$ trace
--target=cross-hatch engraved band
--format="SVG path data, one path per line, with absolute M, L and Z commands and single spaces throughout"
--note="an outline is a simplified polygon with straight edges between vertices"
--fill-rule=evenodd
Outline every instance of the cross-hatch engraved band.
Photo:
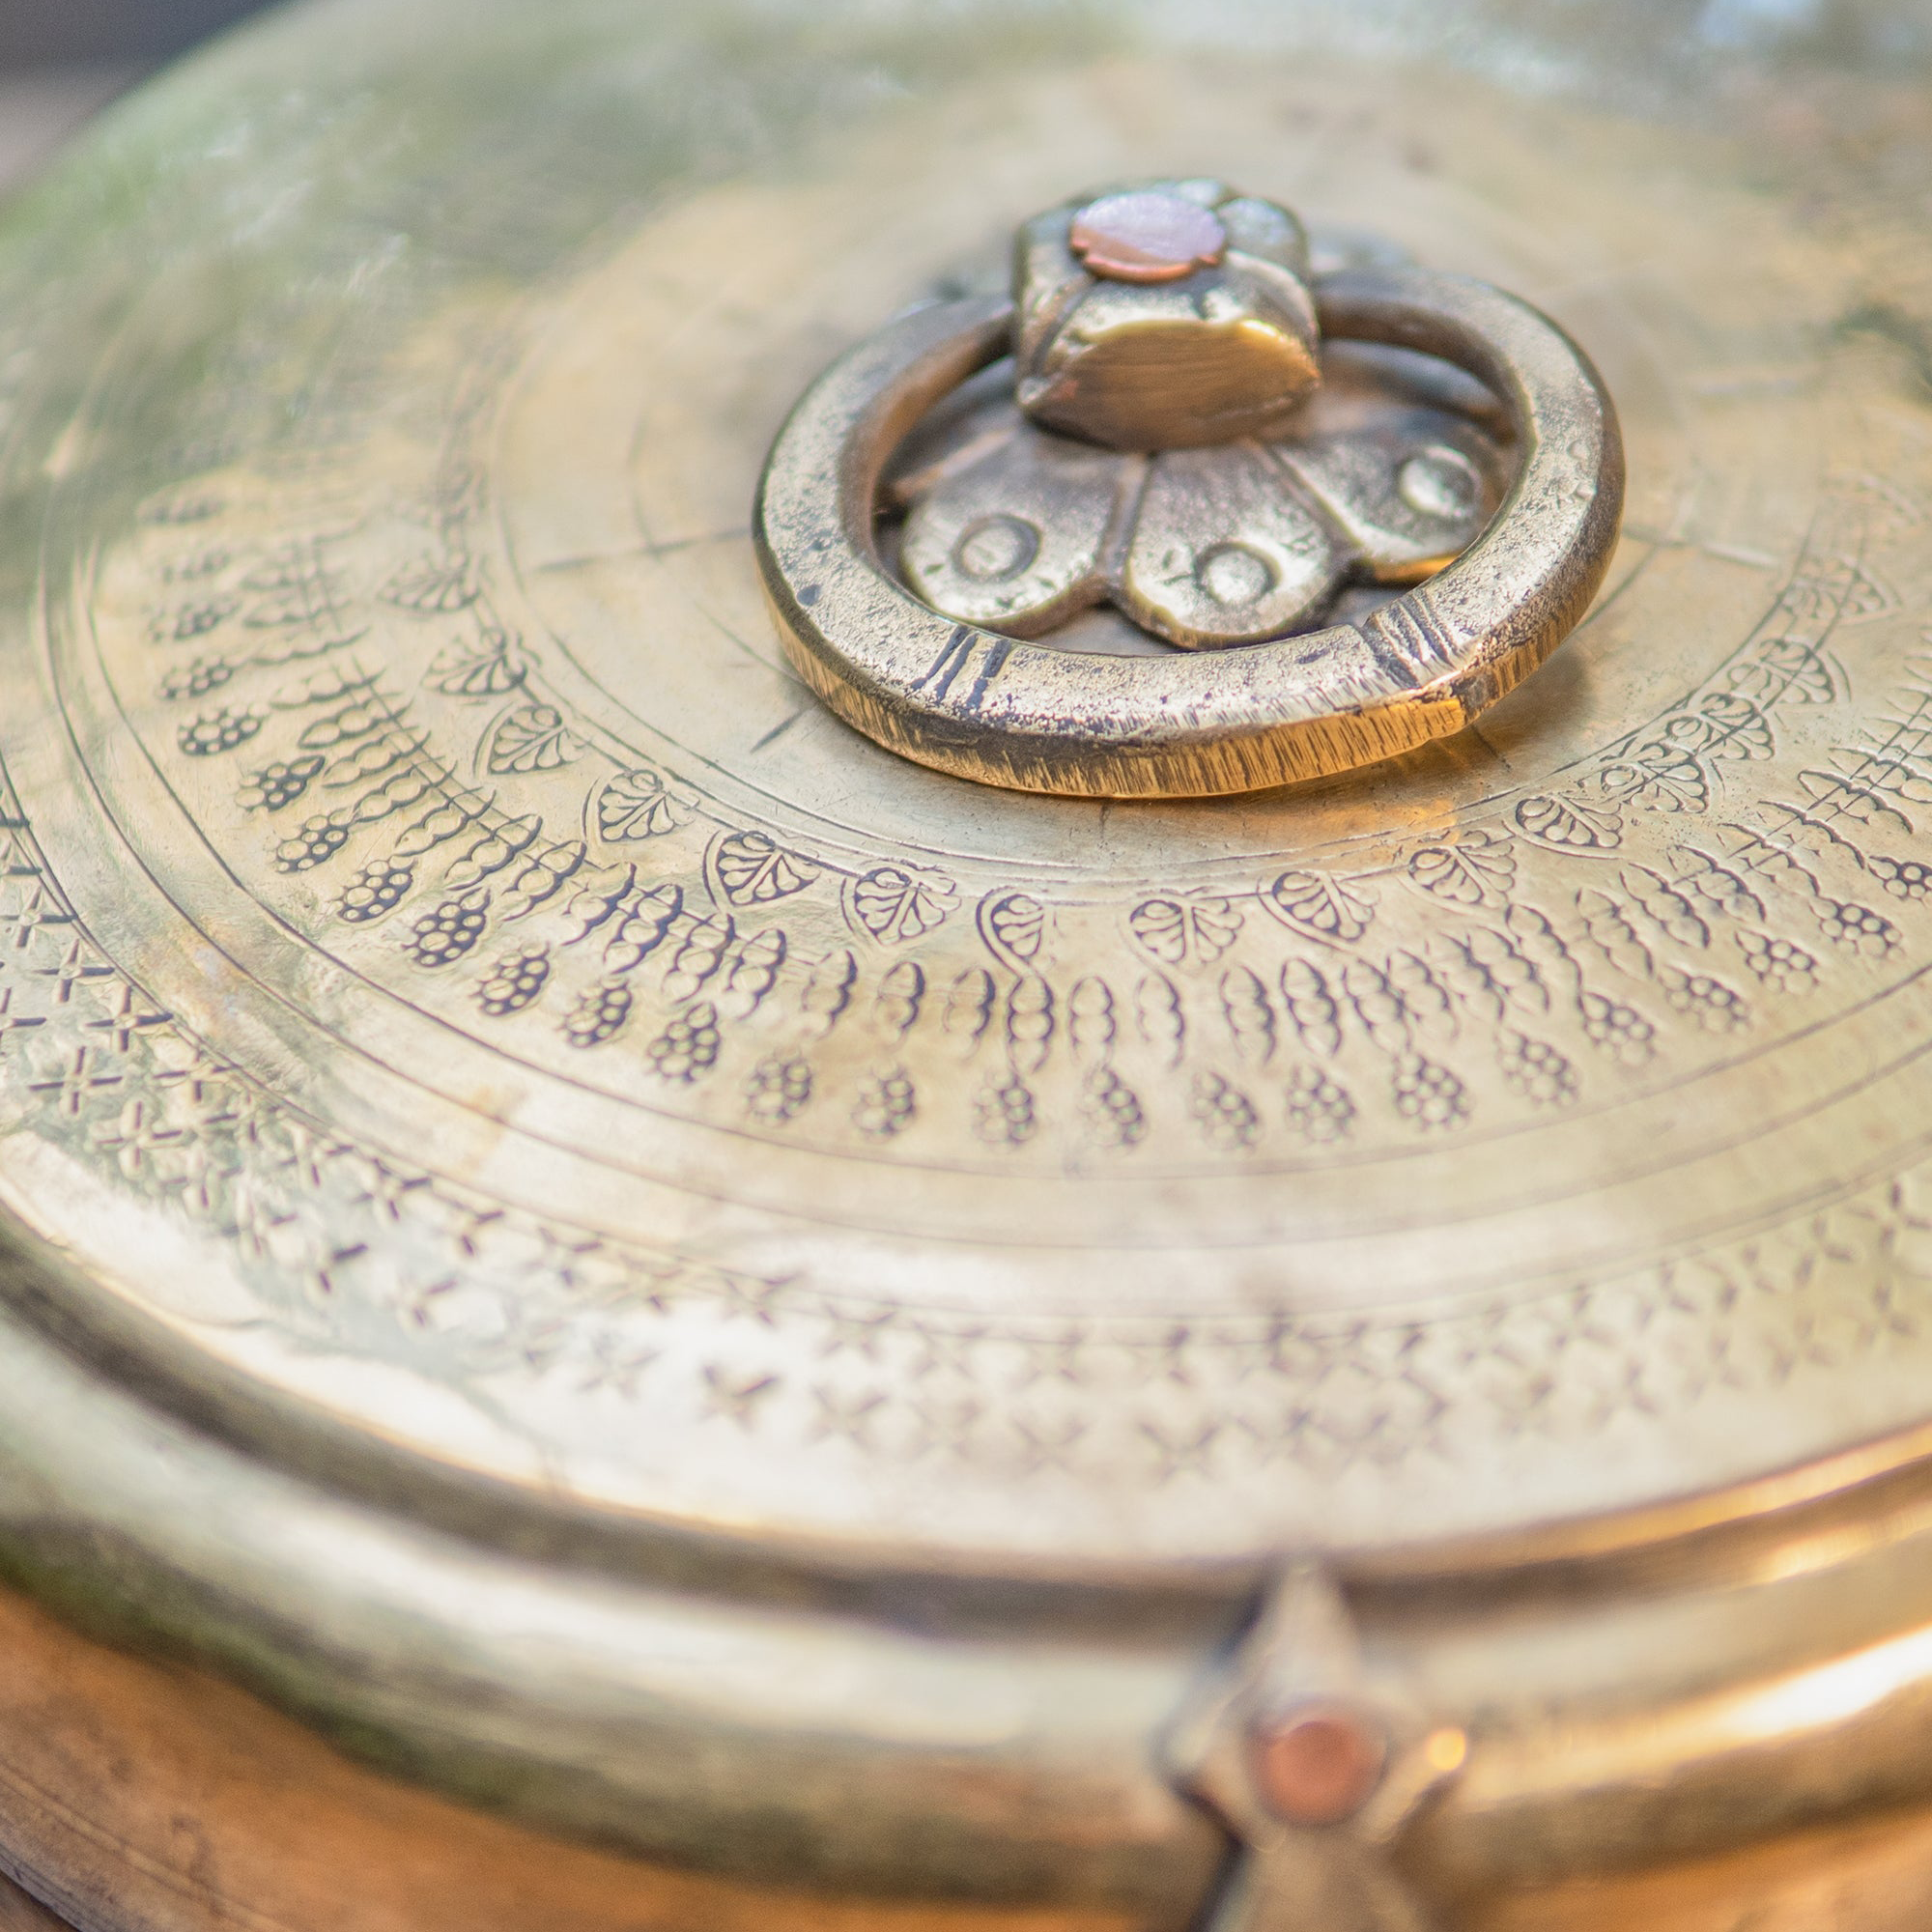
M 1459 730 L 1543 663 L 1583 614 L 1602 581 L 1617 537 L 1623 494 L 1623 451 L 1613 408 L 1589 359 L 1555 325 L 1520 299 L 1479 282 L 1410 269 L 1338 272 L 1316 286 L 1324 333 L 1440 355 L 1483 381 L 1502 401 L 1518 437 L 1519 469 L 1499 513 L 1474 544 L 1437 576 L 1360 621 L 1238 649 L 1128 660 L 1019 641 L 958 624 L 922 604 L 882 566 L 871 535 L 879 475 L 896 444 L 934 402 L 1005 351 L 1011 306 L 988 297 L 932 305 L 888 326 L 836 362 L 806 395 L 775 442 L 759 491 L 754 535 L 785 651 L 804 678 L 841 718 L 902 755 L 953 774 L 1017 789 L 1100 797 L 1200 797 L 1268 787 L 1374 763 Z

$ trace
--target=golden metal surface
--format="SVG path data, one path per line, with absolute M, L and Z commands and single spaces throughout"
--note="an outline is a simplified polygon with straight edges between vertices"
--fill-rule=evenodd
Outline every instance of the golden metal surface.
M 294 16 L 134 103 L 0 231 L 0 1550 L 9 1576 L 122 1645 L 183 1654 L 256 1693 L 97 1649 L 8 1599 L 0 1849 L 94 1932 L 487 1925 L 481 1880 L 549 1845 L 584 1928 L 754 1922 L 783 1894 L 840 1925 L 1179 1928 L 1197 1916 L 1228 1847 L 1161 1755 L 1284 1558 L 1313 1562 L 1363 1671 L 1468 1755 L 1381 1851 L 1392 1890 L 1460 1932 L 1555 1926 L 1911 1925 L 1926 1895 L 1928 1535 L 1927 797 L 1932 420 L 1920 376 L 1923 108 L 1853 76 L 1623 107 L 1530 89 L 1491 40 L 1489 71 L 1331 54 L 1192 9 L 1185 34 L 1058 16 L 1047 47 L 983 10 L 840 15 L 834 43 L 713 8 L 697 22 L 584 3 L 561 10 L 337 7 Z M 838 724 L 778 652 L 746 518 L 765 450 L 812 376 L 911 301 L 997 303 L 1001 236 L 1068 185 L 1212 164 L 1333 229 L 1378 230 L 1425 265 L 1520 291 L 1585 348 L 1619 404 L 1631 467 L 1622 548 L 1567 649 L 1468 730 L 1349 778 L 1185 804 L 1023 795 L 924 770 Z

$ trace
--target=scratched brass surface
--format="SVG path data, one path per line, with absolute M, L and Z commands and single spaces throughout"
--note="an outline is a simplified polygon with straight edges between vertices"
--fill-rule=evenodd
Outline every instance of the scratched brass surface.
M 10 1211 L 0 1406 L 0 1543 L 10 1575 L 124 1640 L 182 1645 L 391 1771 L 531 1826 L 745 1886 L 1048 1912 L 1055 1925 L 1184 1923 L 1222 1844 L 1161 1778 L 1151 1746 L 1267 1562 L 1313 1551 L 1345 1576 L 1367 1633 L 1472 1740 L 1467 1771 L 1412 1833 L 1417 1885 L 1473 1925 L 1528 1923 L 1511 1898 L 1670 1859 L 1687 1928 L 1751 1895 L 1738 1846 L 1923 1803 L 1927 1368 L 1931 695 L 1919 664 L 1932 575 L 1922 97 L 1910 77 L 1730 67 L 1700 92 L 1681 15 L 1463 16 L 1454 65 L 1414 18 L 1405 63 L 1321 12 L 746 15 L 583 6 L 298 11 L 136 99 L 0 223 L 0 1200 Z M 1630 455 L 1624 540 L 1596 611 L 1549 666 L 1465 733 L 1364 775 L 1236 801 L 1133 805 L 1006 795 L 909 766 L 841 726 L 784 671 L 747 531 L 756 470 L 789 402 L 836 354 L 1086 182 L 1210 166 L 1321 221 L 1369 228 L 1547 308 L 1604 370 Z M 1923 1867 L 1905 1823 L 1843 1851 L 1896 1906 Z M 117 1906 L 104 1881 L 87 1909 L 113 1932 L 195 1923 L 196 1906 Z M 141 1869 L 193 1866 L 162 1833 Z
M 1433 109 L 1443 160 L 1412 168 L 1395 78 L 1309 80 L 1301 146 L 1281 141 L 1281 84 L 1206 62 L 1186 88 L 1125 54 L 1073 72 L 980 78 L 811 142 L 809 164 L 666 194 L 566 261 L 412 264 L 430 246 L 484 248 L 405 181 L 347 182 L 333 221 L 167 251 L 86 347 L 87 392 L 20 399 L 14 471 L 42 493 L 10 611 L 5 753 L 18 807 L 3 1192 L 201 1355 L 423 1451 L 622 1511 L 867 1548 L 904 1561 L 1149 1564 L 1491 1530 L 1728 1483 L 1921 1417 L 1923 1361 L 1887 1311 L 1909 1289 L 1922 1025 L 1916 846 L 1918 402 L 1895 350 L 1830 327 L 1869 276 L 1865 250 L 1796 227 L 1715 140 L 1635 135 L 1463 85 Z M 1532 295 L 1587 339 L 1629 419 L 1631 526 L 1599 613 L 1484 727 L 1357 781 L 1233 801 L 1130 808 L 1006 797 L 908 769 L 846 733 L 786 675 L 759 601 L 745 518 L 769 430 L 826 347 L 919 291 L 1054 181 L 1212 140 L 1237 172 Z M 979 116 L 1003 127 L 982 176 L 952 165 Z M 1317 126 L 1360 116 L 1345 171 Z M 260 163 L 236 185 L 274 213 Z

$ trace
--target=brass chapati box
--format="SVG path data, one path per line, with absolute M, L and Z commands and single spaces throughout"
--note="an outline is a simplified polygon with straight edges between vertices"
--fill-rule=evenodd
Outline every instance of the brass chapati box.
M 0 215 L 0 1925 L 132 1932 L 1921 1932 L 1932 1919 L 1932 39 L 1917 5 L 1122 5 L 330 1 L 273 15 L 132 96 Z

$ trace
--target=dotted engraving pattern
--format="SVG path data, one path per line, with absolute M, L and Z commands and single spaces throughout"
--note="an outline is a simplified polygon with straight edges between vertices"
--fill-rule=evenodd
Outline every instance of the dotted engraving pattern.
M 1128 1325 L 1066 1321 L 995 1326 L 845 1300 L 803 1283 L 727 1273 L 668 1253 L 645 1253 L 536 1220 L 427 1173 L 383 1160 L 279 1102 L 198 1043 L 99 953 L 43 865 L 12 796 L 0 801 L 0 1055 L 11 1104 L 40 1134 L 112 1172 L 125 1191 L 224 1244 L 234 1264 L 280 1317 L 327 1341 L 490 1383 L 533 1378 L 688 1411 L 693 1423 L 1015 1476 L 1046 1474 L 1155 1484 L 1290 1463 L 1322 1474 L 1467 1446 L 1471 1427 L 1586 1435 L 1629 1408 L 1671 1411 L 1715 1386 L 1778 1385 L 1898 1339 L 1923 1337 L 1932 1319 L 1932 1179 L 1920 1170 L 1767 1238 L 1552 1295 L 1540 1305 L 1512 1300 L 1430 1321 L 1271 1319 Z M 1231 1143 L 1251 1131 L 1241 1106 L 1209 1078 L 1189 1098 Z M 760 1069 L 767 1106 L 781 1112 L 810 1074 L 794 1063 Z M 980 1102 L 1012 1132 L 1012 1090 L 988 1087 Z M 1337 1101 L 1316 1086 L 1301 1104 L 1332 1113 Z M 884 1122 L 895 1102 L 883 1090 L 871 1098 Z
M 1803 555 L 1745 643 L 1701 690 L 1548 789 L 1354 874 L 1294 866 L 1208 889 L 1120 895 L 1083 881 L 1078 901 L 892 858 L 856 866 L 739 822 L 686 776 L 612 758 L 540 688 L 541 665 L 498 607 L 472 532 L 473 470 L 450 458 L 458 479 L 434 516 L 438 543 L 351 600 L 335 544 L 296 539 L 257 563 L 192 531 L 220 497 L 194 490 L 151 506 L 151 524 L 183 539 L 150 547 L 161 578 L 194 587 L 150 612 L 152 636 L 201 647 L 158 674 L 184 757 L 228 765 L 274 872 L 327 880 L 333 921 L 386 926 L 424 982 L 398 990 L 429 1007 L 460 978 L 465 1020 L 517 1054 L 542 1052 L 537 1036 L 641 1060 L 666 1103 L 715 1122 L 929 1160 L 962 1138 L 1053 1166 L 1094 1157 L 1211 1169 L 1232 1153 L 1286 1160 L 1515 1125 L 1576 1103 L 1623 1098 L 1654 1062 L 1679 1067 L 1701 1040 L 1761 1035 L 1759 1007 L 1807 996 L 1840 969 L 1890 959 L 1932 874 L 1910 845 L 1910 808 L 1932 780 L 1932 681 L 1908 665 L 1880 739 L 1845 743 L 1778 800 L 1727 810 L 1726 773 L 1776 759 L 1780 711 L 1839 704 L 1848 683 L 1832 642 L 1839 628 L 1895 614 L 1897 599 L 1861 558 L 1871 494 L 1850 486 L 1826 501 Z M 463 624 L 410 694 L 368 639 L 383 606 L 419 626 Z M 312 664 L 218 705 L 204 702 L 245 666 Z M 871 1098 L 882 1080 L 906 1090 L 887 1133 Z M 766 1070 L 775 1062 L 806 1068 L 775 1108 Z M 917 1062 L 940 1067 L 944 1086 L 923 1093 Z
M 1078 911 L 1012 887 L 968 896 L 941 872 L 884 862 L 859 870 L 717 820 L 717 805 L 656 768 L 604 769 L 534 675 L 452 511 L 440 548 L 387 576 L 375 599 L 421 622 L 462 622 L 424 681 L 475 706 L 475 753 L 443 754 L 369 645 L 370 624 L 327 538 L 290 541 L 265 561 L 223 547 L 219 490 L 196 486 L 148 505 L 172 597 L 153 613 L 185 757 L 227 760 L 276 874 L 332 873 L 327 917 L 353 926 L 386 921 L 412 972 L 455 984 L 478 1026 L 549 1026 L 573 1052 L 630 1044 L 667 1091 L 724 1090 L 758 1132 L 783 1132 L 817 1108 L 875 1151 L 908 1143 L 937 1106 L 962 1105 L 975 1145 L 1010 1158 L 1045 1139 L 1047 1094 L 1087 1148 L 1129 1159 L 1164 1133 L 1233 1161 L 1286 1132 L 1316 1152 L 1348 1144 L 1375 1106 L 1387 1131 L 1465 1132 L 1473 1103 L 1456 1053 L 1478 1039 L 1523 1110 L 1573 1106 L 1596 1067 L 1640 1071 L 1669 1026 L 1720 1035 L 1749 1028 L 1758 989 L 1804 995 L 1836 959 L 1883 960 L 1928 880 L 1900 841 L 1932 770 L 1932 684 L 1908 666 L 1883 734 L 1801 776 L 1792 798 L 1731 824 L 1717 807 L 1732 761 L 1769 758 L 1779 707 L 1832 705 L 1846 694 L 1833 631 L 1891 608 L 1860 553 L 1869 492 L 1840 491 L 1762 623 L 1714 680 L 1671 713 L 1494 824 L 1408 850 L 1373 879 L 1290 868 L 1239 892 L 1140 897 L 1115 910 L 1127 972 L 1054 978 L 1054 928 Z M 281 1319 L 472 1386 L 543 1378 L 806 1448 L 1119 1485 L 1397 1462 L 1502 1432 L 1584 1435 L 1629 1410 L 1671 1411 L 1716 1386 L 1771 1386 L 1924 1331 L 1932 1188 L 1912 1176 L 1773 1236 L 1524 1303 L 1517 1297 L 1437 1318 L 989 1321 L 842 1298 L 808 1281 L 754 1278 L 583 1236 L 375 1156 L 263 1092 L 158 1009 L 92 945 L 10 799 L 5 829 L 3 1046 L 36 1130 L 82 1152 L 157 1208 L 213 1234 Z M 582 835 L 562 838 L 486 781 L 572 772 Z M 1547 911 L 1516 892 L 1528 850 L 1589 861 L 1569 905 Z M 862 1022 L 879 1050 L 844 1093 L 813 1060 L 815 1044 Z M 1378 917 L 1395 893 L 1444 914 L 1427 947 L 1379 948 Z M 941 1094 L 919 1091 L 906 1043 L 923 1027 L 950 1044 L 958 1073 Z M 811 895 L 836 907 L 849 944 L 797 945 L 781 917 Z M 213 704 L 245 661 L 286 677 L 260 696 Z M 1686 827 L 1666 865 L 1630 833 L 1643 815 Z M 920 945 L 941 932 L 982 952 L 942 974 Z

